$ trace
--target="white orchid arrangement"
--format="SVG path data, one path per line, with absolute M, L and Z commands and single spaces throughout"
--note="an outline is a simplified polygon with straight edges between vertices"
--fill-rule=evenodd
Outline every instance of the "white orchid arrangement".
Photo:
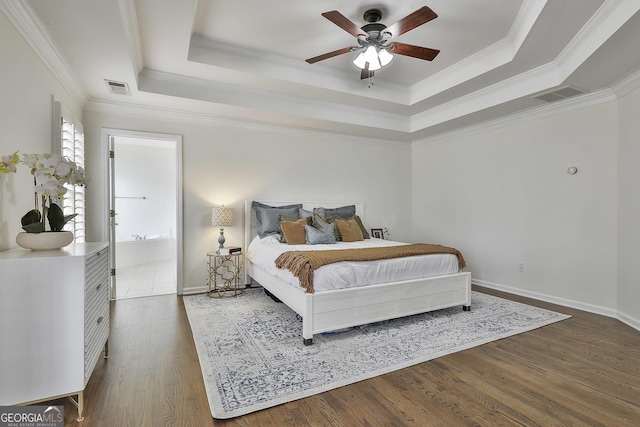
M 17 152 L 11 155 L 5 156 L 0 157 L 0 173 L 16 173 L 16 166 L 19 162 L 19 157 Z
M 49 221 L 50 231 L 61 231 L 66 223 L 77 215 L 75 214 L 65 216 L 59 205 L 53 201 L 63 197 L 67 191 L 65 184 L 76 185 L 85 185 L 85 174 L 83 168 L 77 166 L 76 163 L 60 155 L 47 153 L 39 154 L 25 154 L 21 161 L 17 152 L 10 155 L 1 157 L 0 164 L 0 173 L 16 173 L 16 165 L 20 162 L 29 167 L 34 178 L 34 191 L 36 195 L 35 207 L 22 217 L 22 228 L 26 231 L 32 233 L 38 233 L 46 231 L 45 218 Z

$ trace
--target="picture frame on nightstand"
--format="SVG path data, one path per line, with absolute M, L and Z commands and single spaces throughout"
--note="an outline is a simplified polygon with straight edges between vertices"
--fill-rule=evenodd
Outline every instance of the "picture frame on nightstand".
M 371 231 L 371 237 L 375 238 L 384 239 L 384 235 L 383 230 L 382 228 L 372 228 Z

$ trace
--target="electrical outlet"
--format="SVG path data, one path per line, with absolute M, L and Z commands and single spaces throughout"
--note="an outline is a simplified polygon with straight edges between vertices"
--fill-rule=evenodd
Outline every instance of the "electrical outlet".
M 520 261 L 517 262 L 517 267 L 519 272 L 523 272 L 525 271 L 525 267 L 524 262 Z

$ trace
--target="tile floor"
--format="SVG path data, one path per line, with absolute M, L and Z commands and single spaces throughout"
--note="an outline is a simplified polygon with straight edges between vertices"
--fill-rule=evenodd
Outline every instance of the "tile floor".
M 116 299 L 122 299 L 157 295 L 176 294 L 176 264 L 175 260 L 162 260 L 156 262 L 117 268 L 116 281 Z

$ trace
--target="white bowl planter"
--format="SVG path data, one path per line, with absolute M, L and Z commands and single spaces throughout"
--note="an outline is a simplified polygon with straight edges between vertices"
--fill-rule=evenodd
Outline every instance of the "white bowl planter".
M 20 232 L 16 237 L 16 242 L 20 247 L 34 251 L 53 250 L 60 249 L 70 244 L 74 240 L 73 232 L 69 231 L 62 231 L 58 232 L 50 232 L 34 233 Z

